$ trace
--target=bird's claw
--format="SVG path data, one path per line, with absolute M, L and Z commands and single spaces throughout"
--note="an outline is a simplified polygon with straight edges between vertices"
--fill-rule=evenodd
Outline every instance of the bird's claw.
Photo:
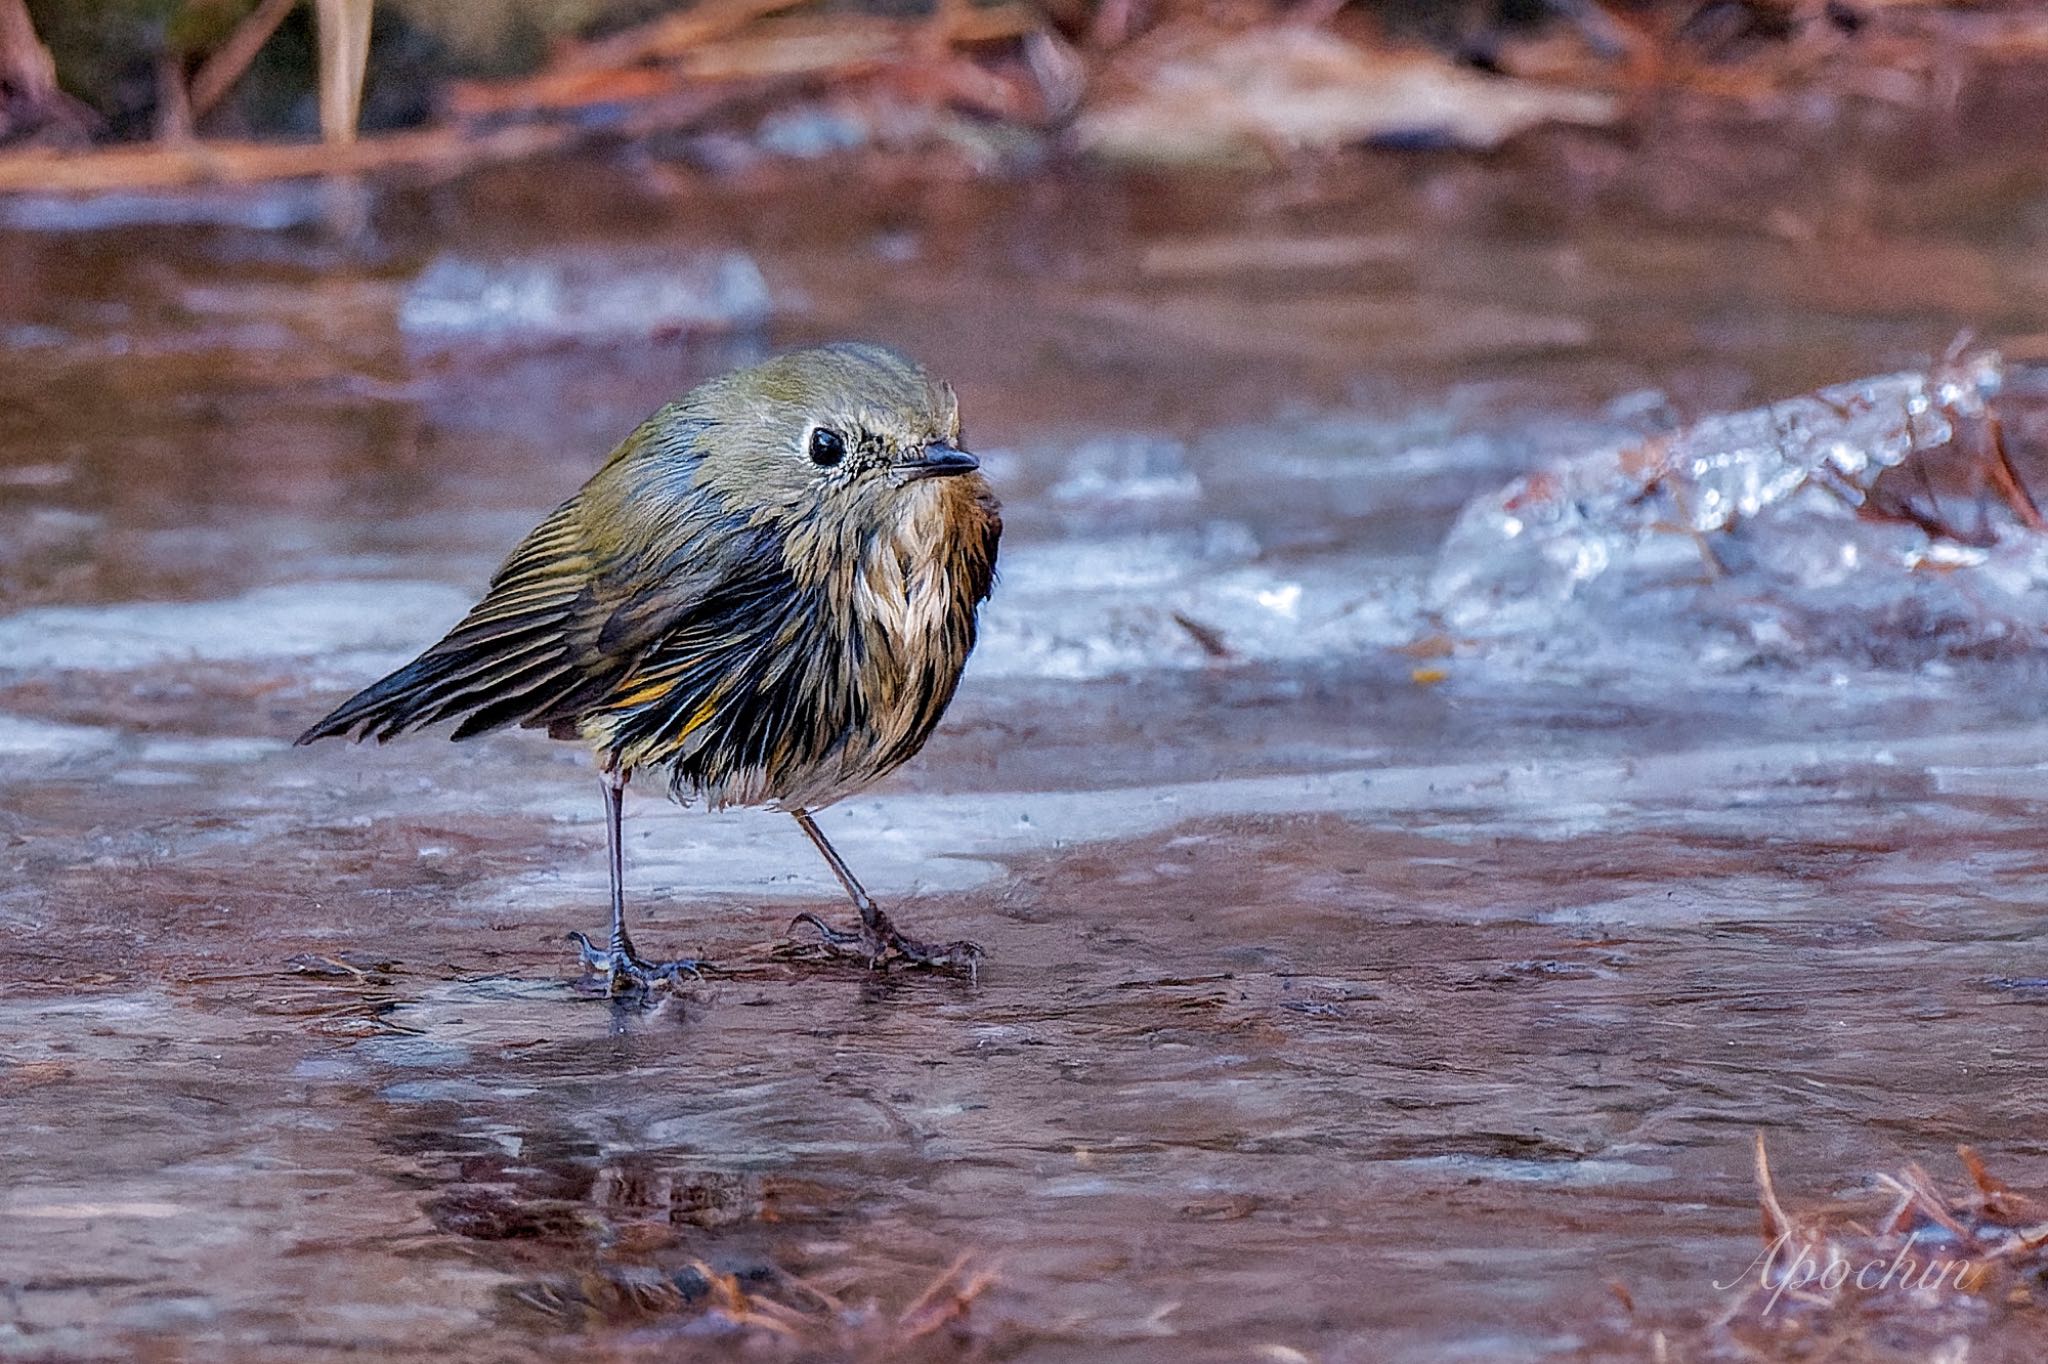
M 704 962 L 697 959 L 680 959 L 664 962 L 650 962 L 639 956 L 629 940 L 615 942 L 607 949 L 599 949 L 584 933 L 573 931 L 565 936 L 578 946 L 581 963 L 595 976 L 608 995 L 617 996 L 651 992 L 664 985 L 672 988 L 680 984 L 682 977 L 701 978 Z
M 790 925 L 792 935 L 800 925 L 815 934 L 815 941 L 792 943 L 794 950 L 812 949 L 826 956 L 860 960 L 876 971 L 898 961 L 913 967 L 940 970 L 965 970 L 971 980 L 978 979 L 978 964 L 985 954 L 978 944 L 963 940 L 937 945 L 923 943 L 899 933 L 885 913 L 875 911 L 872 923 L 864 919 L 857 929 L 837 929 L 813 912 L 805 912 L 795 916 Z

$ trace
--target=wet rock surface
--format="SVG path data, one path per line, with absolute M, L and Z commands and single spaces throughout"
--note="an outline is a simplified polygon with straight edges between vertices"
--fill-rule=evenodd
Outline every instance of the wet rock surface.
M 2037 651 L 1778 650 L 1684 612 L 1591 645 L 1569 627 L 1495 644 L 1432 615 L 1424 585 L 1462 505 L 1544 464 L 1823 385 L 1927 363 L 1966 324 L 2039 328 L 2038 180 L 2013 171 L 1931 221 L 1911 175 L 1864 189 L 1872 261 L 1894 269 L 1911 306 L 1815 268 L 1801 241 L 1576 208 L 1536 165 L 1487 199 L 1458 170 L 1384 169 L 1214 212 L 1224 181 L 905 185 L 884 208 L 791 183 L 710 202 L 622 172 L 571 164 L 377 202 L 351 233 L 235 226 L 0 233 L 6 360 L 0 378 L 0 1083 L 11 1177 L 0 1199 L 0 1355 L 30 1359 L 870 1358 L 1484 1360 L 1647 1358 L 1715 1316 L 1758 1247 L 1750 1136 L 1766 1129 L 1781 1186 L 1823 1201 L 1966 1141 L 2016 1187 L 2044 1188 L 2043 672 Z M 573 991 L 563 933 L 603 918 L 598 788 L 581 753 L 531 736 L 293 751 L 304 722 L 451 621 L 514 538 L 583 478 L 622 431 L 696 378 L 784 343 L 872 335 L 924 354 L 958 386 L 1012 528 L 984 645 L 939 738 L 897 778 L 826 813 L 828 830 L 905 926 L 988 946 L 979 983 L 798 968 L 767 953 L 798 910 L 838 913 L 830 880 L 786 818 L 689 812 L 629 793 L 628 862 L 643 948 L 704 955 L 724 968 L 653 1010 L 616 1010 Z M 515 344 L 418 346 L 401 320 L 457 238 L 463 261 L 530 260 L 568 244 L 604 326 L 540 327 Z M 711 336 L 658 309 L 635 336 L 605 275 L 744 248 L 777 306 Z M 1982 1359 L 2038 1359 L 2048 1335 L 2030 1307 L 2004 1300 L 1927 1320 Z M 2017 458 L 2040 427 L 2022 382 L 2007 414 Z M 1863 1356 L 1918 1359 L 1911 1318 Z

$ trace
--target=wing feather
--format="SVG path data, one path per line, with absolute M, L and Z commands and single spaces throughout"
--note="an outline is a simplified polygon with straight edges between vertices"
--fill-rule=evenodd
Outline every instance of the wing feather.
M 299 737 L 300 744 L 336 734 L 385 741 L 406 731 L 453 720 L 457 740 L 514 724 L 544 727 L 561 736 L 575 733 L 583 714 L 626 688 L 652 706 L 664 674 L 639 675 L 638 665 L 656 643 L 675 637 L 710 653 L 774 586 L 763 565 L 779 566 L 779 544 L 772 535 L 709 504 L 709 494 L 669 509 L 652 537 L 617 536 L 616 517 L 603 514 L 617 499 L 601 476 L 532 531 L 495 574 L 486 595 L 446 636 L 410 663 L 349 699 Z M 614 527 L 608 542 L 591 531 L 592 522 Z

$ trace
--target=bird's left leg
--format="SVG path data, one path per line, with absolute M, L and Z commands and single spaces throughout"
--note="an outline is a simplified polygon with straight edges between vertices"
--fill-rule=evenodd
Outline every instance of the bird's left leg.
M 792 811 L 794 818 L 824 858 L 859 913 L 862 925 L 856 930 L 835 929 L 814 913 L 799 914 L 794 922 L 806 924 L 818 934 L 819 943 L 829 954 L 864 959 L 870 967 L 879 967 L 894 959 L 913 965 L 934 968 L 966 969 L 972 977 L 984 952 L 977 944 L 963 940 L 939 945 L 927 944 L 901 934 L 885 912 L 872 900 L 806 809 Z
M 640 958 L 625 926 L 623 883 L 622 798 L 631 770 L 607 766 L 601 773 L 605 800 L 612 919 L 609 949 L 600 951 L 582 932 L 569 932 L 568 939 L 578 944 L 582 963 L 603 980 L 609 993 L 616 995 L 648 990 L 664 982 L 673 983 L 684 974 L 697 975 L 701 964 L 692 958 L 656 963 Z

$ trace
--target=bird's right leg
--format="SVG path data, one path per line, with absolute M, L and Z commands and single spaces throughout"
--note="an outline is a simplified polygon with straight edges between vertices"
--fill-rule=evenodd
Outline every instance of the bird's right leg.
M 566 936 L 578 945 L 582 963 L 604 981 L 607 991 L 615 995 L 647 990 L 665 982 L 673 983 L 684 974 L 697 975 L 701 964 L 692 958 L 656 963 L 640 958 L 626 928 L 623 883 L 622 797 L 631 771 L 608 766 L 602 774 L 605 803 L 612 921 L 609 948 L 601 951 L 582 933 L 573 931 Z
M 896 959 L 915 966 L 957 969 L 964 966 L 972 977 L 984 952 L 976 943 L 960 941 L 939 945 L 924 943 L 901 934 L 885 912 L 870 897 L 807 810 L 799 809 L 790 812 L 821 854 L 861 916 L 861 927 L 851 931 L 834 928 L 813 912 L 800 914 L 795 922 L 807 925 L 818 934 L 818 946 L 831 955 L 860 958 L 873 969 Z

